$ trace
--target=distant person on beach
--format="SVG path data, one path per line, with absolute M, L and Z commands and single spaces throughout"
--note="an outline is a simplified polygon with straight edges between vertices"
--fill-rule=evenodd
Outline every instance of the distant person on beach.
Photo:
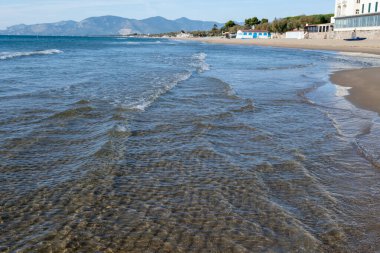
M 352 33 L 351 39 L 352 37 L 352 39 L 356 39 L 357 38 L 356 29 L 355 28 L 353 32 Z

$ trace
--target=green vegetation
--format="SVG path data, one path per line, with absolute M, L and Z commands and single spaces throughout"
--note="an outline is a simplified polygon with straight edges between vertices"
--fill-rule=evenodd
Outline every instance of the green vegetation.
M 291 17 L 288 17 L 280 19 L 276 19 L 268 25 L 269 24 L 258 24 L 256 27 L 257 29 L 268 30 L 272 32 L 282 33 L 296 29 L 298 30 L 303 29 L 306 25 L 307 24 L 318 24 L 329 23 L 334 14 L 321 14 L 317 15 L 308 15 L 310 16 L 303 15 Z
M 246 19 L 245 22 L 245 26 L 248 28 L 252 28 L 250 27 L 255 26 L 261 23 L 257 17 L 253 17 L 253 18 Z
M 285 33 L 285 32 L 297 29 L 298 30 L 302 30 L 308 24 L 318 24 L 329 23 L 334 14 L 321 14 L 317 15 L 302 15 L 298 16 L 275 19 L 271 22 L 266 18 L 262 18 L 260 21 L 258 17 L 249 18 L 245 20 L 244 25 L 240 25 L 232 20 L 226 22 L 224 26 L 219 29 L 216 23 L 210 31 L 199 31 L 189 32 L 195 37 L 209 37 L 222 36 L 226 33 L 237 33 L 238 30 L 250 29 L 254 26 L 258 30 L 263 30 L 268 31 L 274 33 Z M 167 35 L 165 36 L 175 37 L 177 33 L 166 33 L 168 34 L 154 35 L 152 36 L 160 36 Z
M 230 28 L 236 26 L 236 23 L 233 21 L 231 20 L 227 22 L 226 21 L 225 26 L 226 28 Z
M 303 15 L 278 19 L 274 19 L 271 23 L 268 19 L 264 18 L 260 20 L 256 17 L 249 18 L 245 20 L 244 26 L 239 25 L 232 21 L 228 21 L 222 29 L 221 28 L 222 32 L 226 32 L 235 33 L 239 30 L 245 29 L 249 29 L 254 26 L 258 30 L 266 30 L 271 32 L 280 33 L 284 33 L 295 29 L 299 30 L 304 28 L 308 24 L 318 24 L 329 23 L 334 14 L 320 14 L 318 15 L 308 15 L 310 16 Z

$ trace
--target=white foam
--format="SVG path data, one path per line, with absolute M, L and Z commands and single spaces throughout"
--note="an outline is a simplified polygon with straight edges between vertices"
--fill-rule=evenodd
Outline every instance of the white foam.
M 203 61 L 206 59 L 207 55 L 206 53 L 197 53 L 199 54 L 195 54 L 194 53 L 193 58 Z
M 122 125 L 116 125 L 115 127 L 115 131 L 121 133 L 128 132 L 128 130 L 126 126 Z
M 47 50 L 36 51 L 24 52 L 0 52 L 0 60 L 5 60 L 20 57 L 32 56 L 37 55 L 45 55 L 58 54 L 63 53 L 63 51 L 55 49 L 51 49 Z
M 129 42 L 115 43 L 117 44 L 121 44 L 134 45 L 138 45 L 143 44 L 141 42 L 137 42 L 127 41 Z
M 153 104 L 156 100 L 169 91 L 174 88 L 177 84 L 186 80 L 190 78 L 194 69 L 184 73 L 178 74 L 170 81 L 164 82 L 158 81 L 156 82 L 160 87 L 151 93 L 144 94 L 142 98 L 135 102 L 128 104 L 124 107 L 130 110 L 139 111 L 144 111 Z M 202 73 L 210 69 L 210 66 L 206 62 L 207 54 L 203 53 L 198 53 L 191 56 L 192 61 L 190 65 L 195 68 L 198 73 Z M 159 43 L 158 41 L 153 43 Z M 152 43 L 151 41 L 147 43 Z
M 176 42 L 181 43 L 188 43 L 188 41 L 175 39 L 172 39 L 170 40 Z
M 189 72 L 181 74 L 178 74 L 174 80 L 166 84 L 160 88 L 156 90 L 153 94 L 148 95 L 144 98 L 141 99 L 137 102 L 128 105 L 127 107 L 132 110 L 143 111 L 144 111 L 149 107 L 160 97 L 172 89 L 179 83 L 184 81 L 190 78 L 192 74 Z
M 351 88 L 352 87 L 345 87 L 337 85 L 335 85 L 336 89 L 336 91 L 335 95 L 339 97 L 344 97 L 349 95 L 350 94 L 349 91 Z
M 362 57 L 369 58 L 376 58 L 380 59 L 380 55 L 367 53 L 355 52 L 342 52 L 338 53 L 341 55 L 350 56 Z
M 162 44 L 162 41 L 144 41 L 146 42 L 142 41 L 138 42 L 139 41 L 123 41 L 119 42 L 113 42 L 109 44 L 125 45 L 151 45 Z
M 192 65 L 193 67 L 197 67 L 196 68 L 199 73 L 202 73 L 206 71 L 210 70 L 210 65 L 206 63 L 206 60 L 207 54 L 203 53 L 193 54 L 192 58 L 194 61 Z

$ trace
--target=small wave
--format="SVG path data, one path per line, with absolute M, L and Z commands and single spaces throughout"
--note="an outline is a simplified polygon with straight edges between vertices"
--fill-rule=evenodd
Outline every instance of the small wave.
M 376 168 L 380 168 L 380 160 L 370 149 L 365 147 L 364 145 L 360 144 L 359 140 L 355 140 L 353 143 L 354 146 L 359 154 L 361 155 Z
M 222 90 L 225 95 L 230 99 L 240 99 L 242 98 L 238 96 L 236 92 L 229 83 L 226 82 L 218 78 L 212 77 L 207 77 L 210 81 L 215 82 L 216 82 L 222 86 Z
M 379 60 L 380 56 L 380 55 L 367 53 L 355 52 L 339 52 L 341 53 L 337 53 L 344 56 L 347 56 L 362 57 L 367 58 L 378 58 Z
M 303 102 L 304 102 L 311 105 L 316 105 L 316 103 L 308 97 L 308 93 L 309 94 L 315 91 L 319 88 L 327 84 L 324 82 L 320 82 L 315 84 L 310 87 L 304 89 L 298 92 L 297 95 L 302 98 Z
M 0 52 L 0 60 L 5 60 L 20 57 L 24 57 L 38 55 L 47 55 L 58 54 L 63 53 L 63 51 L 55 49 L 51 49 L 47 50 L 38 51 L 22 52 Z
M 235 124 L 230 125 L 230 124 L 227 125 L 221 124 L 205 123 L 201 121 L 202 122 L 194 122 L 194 123 L 198 128 L 210 130 L 228 130 L 232 131 L 241 130 L 252 131 L 257 131 L 257 129 L 256 128 L 246 124 L 241 123 Z
M 115 137 L 124 137 L 130 136 L 131 133 L 130 132 L 128 128 L 124 125 L 119 124 L 115 126 L 109 131 L 109 135 Z
M 156 91 L 156 92 L 150 95 L 146 98 L 142 99 L 139 101 L 135 103 L 128 105 L 127 108 L 131 110 L 141 111 L 145 111 L 146 108 L 150 107 L 152 103 L 153 103 L 160 97 L 172 89 L 179 83 L 189 79 L 193 73 L 187 72 L 186 73 L 180 74 L 176 77 L 174 81 L 168 83 L 161 88 L 157 90 Z
M 162 41 L 155 41 L 145 42 L 129 41 L 124 41 L 120 42 L 114 42 L 110 44 L 125 45 L 149 45 L 162 44 Z
M 300 69 L 309 67 L 313 65 L 314 64 L 300 64 L 296 65 L 292 65 L 282 66 L 264 67 L 258 67 L 257 70 L 266 71 L 277 70 L 281 70 L 296 69 Z
M 207 55 L 206 53 L 197 53 L 199 54 L 194 54 L 193 57 L 195 59 L 199 59 L 197 60 L 204 61 L 206 59 Z
M 139 42 L 135 42 L 129 41 L 130 42 L 125 42 L 119 43 L 119 42 L 115 44 L 120 44 L 135 45 L 140 45 L 143 43 Z
M 72 118 L 85 115 L 91 113 L 93 110 L 93 108 L 89 106 L 85 107 L 81 107 L 79 108 L 69 109 L 55 114 L 50 118 L 57 119 L 61 119 Z
M 252 99 L 247 99 L 246 102 L 247 103 L 239 108 L 232 110 L 234 112 L 250 112 L 254 110 L 255 108 L 254 104 Z
M 83 99 L 78 101 L 74 104 L 81 105 L 85 105 L 90 103 L 90 101 L 88 100 Z
M 196 61 L 192 63 L 192 66 L 196 68 L 198 73 L 202 73 L 206 71 L 210 70 L 210 65 L 206 63 L 206 60 L 207 54 L 203 53 L 197 53 L 199 54 L 194 54 L 192 57 L 193 61 L 194 60 Z

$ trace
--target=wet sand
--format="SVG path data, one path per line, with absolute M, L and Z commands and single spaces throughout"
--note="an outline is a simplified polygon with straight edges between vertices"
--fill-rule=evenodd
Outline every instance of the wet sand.
M 294 48 L 316 50 L 327 50 L 332 51 L 351 52 L 355 52 L 375 54 L 380 54 L 380 40 L 376 40 L 354 41 L 349 42 L 342 40 L 311 40 L 284 39 L 252 40 L 240 40 L 236 39 L 214 38 L 189 38 L 183 40 L 187 40 L 203 42 L 215 44 L 223 44 L 246 45 L 268 46 L 277 47 Z
M 347 99 L 356 106 L 363 109 L 374 111 L 380 114 L 380 68 L 366 68 L 368 69 L 345 70 L 334 73 L 331 77 L 331 81 L 336 84 L 347 87 L 351 87 Z

